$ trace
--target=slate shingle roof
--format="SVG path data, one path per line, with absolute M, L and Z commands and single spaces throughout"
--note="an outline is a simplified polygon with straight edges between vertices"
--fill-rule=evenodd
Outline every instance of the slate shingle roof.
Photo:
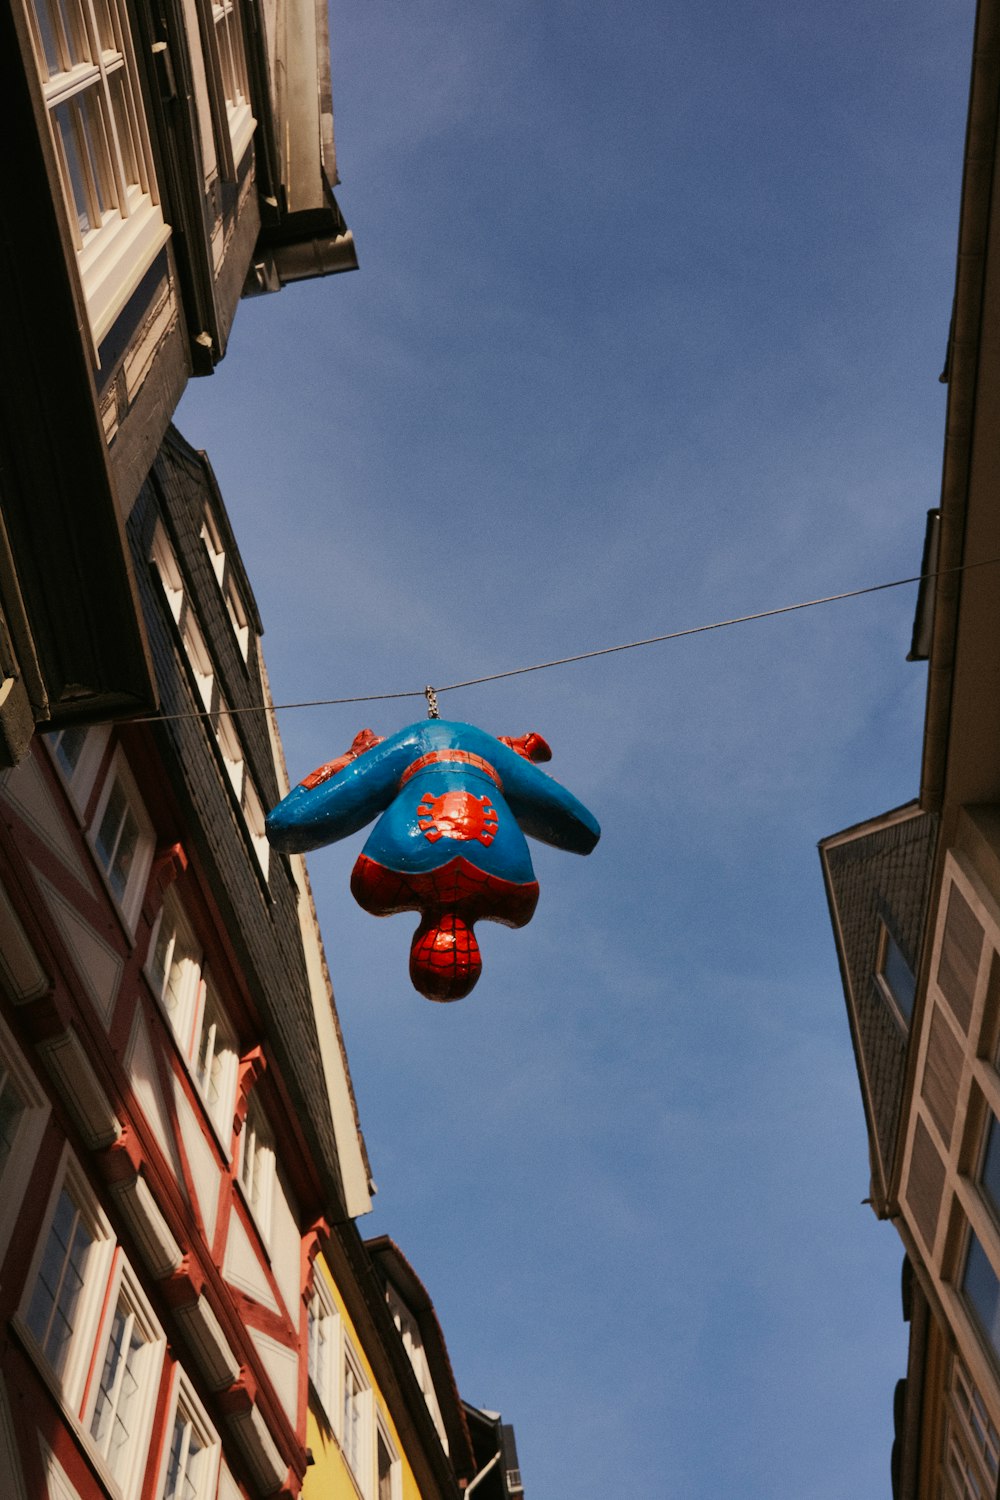
M 881 818 L 823 841 L 821 848 L 852 1032 L 867 1117 L 873 1161 L 873 1190 L 883 1192 L 892 1170 L 906 1064 L 907 1039 L 890 1010 L 875 978 L 881 920 L 887 925 L 915 974 L 918 969 L 927 907 L 937 819 L 913 806 L 913 814 L 887 824 Z

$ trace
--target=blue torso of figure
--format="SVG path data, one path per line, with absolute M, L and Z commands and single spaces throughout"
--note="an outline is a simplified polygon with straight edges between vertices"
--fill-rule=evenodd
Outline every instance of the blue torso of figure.
M 389 869 L 416 871 L 435 870 L 459 854 L 483 870 L 514 882 L 534 879 L 524 833 L 575 852 L 588 853 L 600 836 L 596 820 L 573 796 L 524 757 L 478 727 L 457 721 L 425 720 L 409 726 L 371 748 L 326 781 L 310 789 L 296 787 L 268 817 L 268 838 L 278 849 L 301 853 L 345 837 L 379 817 L 363 853 Z
M 438 762 L 410 776 L 376 824 L 364 848 L 365 855 L 388 868 L 404 871 L 422 871 L 438 868 L 459 854 L 480 868 L 510 881 L 531 881 L 534 877 L 526 839 L 495 780 L 473 765 Z

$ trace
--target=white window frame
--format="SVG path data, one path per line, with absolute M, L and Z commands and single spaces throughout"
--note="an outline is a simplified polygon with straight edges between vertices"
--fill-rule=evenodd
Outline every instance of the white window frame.
M 124 1500 L 136 1500 L 147 1467 L 155 1404 L 167 1341 L 121 1250 L 116 1253 L 114 1269 L 95 1349 L 95 1355 L 82 1417 L 91 1444 Z M 102 1442 L 93 1430 L 115 1317 L 123 1304 L 126 1310 L 126 1331 L 138 1330 L 142 1337 L 141 1351 L 137 1357 L 137 1366 L 130 1366 L 128 1354 L 116 1363 L 109 1395 L 113 1418 L 111 1433 L 122 1403 L 124 1380 L 133 1379 L 137 1388 L 131 1399 L 135 1422 L 128 1435 L 128 1447 L 121 1465 L 113 1465 L 108 1455 L 109 1440 Z
M 204 962 L 202 951 L 181 901 L 172 888 L 167 894 L 152 933 L 145 969 L 146 976 L 186 1059 L 191 1056 Z M 156 966 L 161 937 L 165 942 L 161 974 Z M 170 992 L 176 997 L 173 1006 L 167 1001 Z
M 85 737 L 79 755 L 74 764 L 68 763 L 60 749 L 64 737 L 78 727 L 74 726 L 42 736 L 43 742 L 57 771 L 67 790 L 78 814 L 82 815 L 95 783 L 110 735 L 110 727 L 106 725 L 86 727 L 83 731 Z
M 270 844 L 267 840 L 263 805 L 254 783 L 248 772 L 244 777 L 242 806 L 251 842 L 265 881 L 269 875 Z
M 227 1158 L 230 1154 L 239 1058 L 236 1034 L 209 970 L 192 924 L 178 895 L 172 890 L 167 893 L 152 934 L 145 966 L 146 976 L 174 1036 L 185 1065 Z M 174 965 L 182 962 L 186 971 L 179 977 L 174 1006 L 166 1004 Z M 162 974 L 157 971 L 156 960 L 162 934 L 166 939 Z M 183 944 L 182 957 L 176 958 L 178 944 Z
M 189 1065 L 204 1106 L 228 1158 L 231 1148 L 239 1059 L 235 1032 L 210 973 L 205 971 L 201 983 Z M 210 1097 L 214 1086 L 215 1098 Z
M 155 1491 L 158 1500 L 179 1500 L 179 1496 L 168 1496 L 166 1487 L 169 1474 L 175 1428 L 179 1420 L 185 1422 L 202 1444 L 196 1473 L 188 1473 L 189 1437 L 185 1442 L 182 1453 L 183 1477 L 193 1484 L 195 1500 L 214 1500 L 218 1492 L 222 1450 L 221 1440 L 184 1371 L 176 1366 L 168 1414 L 164 1430 L 165 1438 L 160 1472 Z
M 340 1318 L 332 1293 L 318 1267 L 314 1276 L 314 1285 L 308 1308 L 308 1367 L 311 1386 L 331 1424 L 335 1427 L 340 1399 L 341 1339 Z
M 157 521 L 150 556 L 158 571 L 166 598 L 181 636 L 182 647 L 196 684 L 196 701 L 200 701 L 211 724 L 228 782 L 240 807 L 249 838 L 265 882 L 269 876 L 270 846 L 266 836 L 263 802 L 247 768 L 242 746 L 229 705 L 220 687 L 211 654 L 187 593 L 177 558 L 162 523 Z M 248 627 L 244 626 L 245 640 L 241 638 L 232 614 L 228 588 L 233 587 L 227 569 L 226 556 L 213 518 L 206 508 L 200 533 L 213 570 L 222 590 L 244 659 L 247 655 Z
M 161 211 L 136 57 L 124 0 L 66 0 L 50 7 L 46 0 L 26 0 L 26 9 L 71 233 L 96 349 L 170 235 Z
M 378 1446 L 380 1442 L 384 1445 L 390 1461 L 389 1481 L 390 1489 L 388 1500 L 402 1500 L 402 1461 L 397 1447 L 390 1432 L 387 1420 L 380 1408 L 376 1404 L 375 1413 L 375 1449 L 374 1500 L 384 1500 L 379 1491 L 380 1480 L 378 1460 Z
M 214 517 L 209 506 L 205 507 L 200 534 L 225 603 L 232 628 L 244 662 L 248 661 L 249 629 L 246 612 L 240 592 L 228 564 L 227 555 Z
M 340 1391 L 337 1434 L 344 1460 L 365 1500 L 373 1500 L 373 1486 L 375 1466 L 375 1446 L 372 1416 L 373 1406 L 373 1394 L 358 1353 L 345 1330 L 342 1340 Z M 350 1400 L 355 1406 L 355 1442 L 350 1438 L 348 1404 Z
M 256 1091 L 250 1098 L 240 1137 L 239 1161 L 237 1177 L 246 1203 L 265 1243 L 270 1244 L 273 1227 L 273 1207 L 276 1170 L 275 1136 Z
M 0 1017 L 0 1103 L 9 1088 L 16 1090 L 22 1102 L 22 1108 L 13 1133 L 7 1159 L 0 1172 L 0 1263 L 2 1263 L 17 1224 L 26 1190 L 33 1177 L 36 1157 L 51 1109 L 49 1102 L 34 1075 L 22 1057 L 11 1032 Z
M 386 1300 L 392 1317 L 419 1384 L 445 1452 L 449 1452 L 448 1438 L 418 1324 L 413 1314 L 390 1284 L 386 1289 Z
M 157 519 L 150 551 L 150 558 L 158 572 L 163 590 L 175 622 L 180 626 L 186 598 L 183 576 L 173 547 L 168 537 L 162 521 Z
M 98 1329 L 115 1252 L 114 1233 L 82 1171 L 66 1147 L 56 1175 L 15 1321 L 22 1338 L 50 1384 L 76 1417 L 84 1399 L 86 1381 L 98 1335 Z M 75 1308 L 65 1361 L 60 1370 L 52 1363 L 30 1326 L 28 1319 L 58 1205 L 65 1190 L 94 1240 L 86 1258 L 83 1291 Z
M 140 911 L 152 862 L 155 841 L 153 828 L 124 755 L 119 747 L 113 756 L 87 835 L 97 865 L 111 897 L 121 913 L 130 934 L 134 936 L 137 919 Z M 116 785 L 120 786 L 128 809 L 136 824 L 136 847 L 126 876 L 124 888 L 120 894 L 116 891 L 113 877 L 121 829 L 116 840 L 110 866 L 106 864 L 97 844 L 105 812 Z

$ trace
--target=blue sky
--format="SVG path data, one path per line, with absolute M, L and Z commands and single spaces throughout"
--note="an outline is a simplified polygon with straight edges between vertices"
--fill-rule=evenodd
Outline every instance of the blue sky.
M 331 13 L 340 202 L 357 240 L 362 270 L 243 305 L 225 362 L 186 394 L 178 425 L 211 455 L 257 592 L 277 701 L 417 689 L 910 574 L 919 568 L 925 510 L 937 502 L 944 420 L 943 364 L 951 303 L 973 11 L 972 0 L 843 5 L 528 3 L 372 0 Z M 364 1231 L 392 1233 L 422 1275 L 440 1313 L 462 1394 L 514 1422 L 531 1500 L 628 1496 L 802 1500 L 888 1495 L 893 1383 L 906 1371 L 896 1235 L 871 1216 L 862 1110 L 815 847 L 820 837 L 916 795 L 925 668 L 905 663 L 915 592 L 909 588 L 448 695 L 441 711 L 507 735 L 537 728 L 553 745 L 552 773 L 596 812 L 605 834 L 588 860 L 538 848 L 539 913 L 521 933 L 483 925 L 484 978 L 466 1002 L 435 1008 L 408 987 L 409 917 L 377 922 L 353 906 L 347 880 L 362 837 L 311 856 L 310 866 L 379 1195 Z M 362 724 L 388 734 L 422 712 L 416 702 L 287 712 L 281 722 L 293 778 L 342 750 Z

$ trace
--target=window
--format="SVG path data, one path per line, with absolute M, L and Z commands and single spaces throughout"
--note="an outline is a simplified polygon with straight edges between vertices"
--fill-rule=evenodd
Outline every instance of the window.
M 100 342 L 169 235 L 159 206 L 135 57 L 124 0 L 27 0 L 38 67 L 95 343 Z
M 81 1299 L 98 1242 L 104 1235 L 93 1214 L 89 1213 L 75 1187 L 67 1183 L 60 1191 L 49 1227 L 26 1314 L 26 1323 L 45 1359 L 57 1377 L 66 1374 L 75 1335 L 79 1334 L 82 1321 Z
M 881 990 L 900 1023 L 907 1029 L 912 1018 L 916 988 L 915 975 L 902 949 L 890 932 L 886 925 L 881 923 L 876 971 Z
M 170 1020 L 172 1028 L 186 1053 L 190 1054 L 201 983 L 202 953 L 179 900 L 172 890 L 167 896 L 159 918 L 147 971 L 155 992 Z
M 377 1415 L 376 1434 L 376 1477 L 377 1481 L 376 1500 L 401 1500 L 402 1492 L 402 1466 L 380 1411 Z
M 183 580 L 175 553 L 161 522 L 157 520 L 151 550 L 151 559 L 157 569 L 163 590 L 175 621 L 180 625 L 184 611 L 185 597 Z
M 242 807 L 243 799 L 245 769 L 242 747 L 233 725 L 227 702 L 220 697 L 219 710 L 213 720 L 213 725 L 223 761 L 237 799 Z
M 221 689 L 209 650 L 185 592 L 183 578 L 174 552 L 162 524 L 157 522 L 150 557 L 157 568 L 168 604 L 180 631 L 182 644 L 197 692 L 197 698 L 209 716 L 222 764 L 240 807 L 258 863 L 266 881 L 269 871 L 270 846 L 266 837 L 261 799 L 246 769 L 242 745 L 229 704 Z M 214 521 L 206 510 L 200 532 L 216 577 L 219 581 L 242 653 L 246 660 L 249 634 L 244 611 L 234 584 L 227 570 L 226 556 Z
M 96 858 L 107 879 L 111 891 L 130 926 L 134 925 L 141 903 L 152 858 L 153 840 L 152 829 L 120 751 L 114 761 L 96 810 L 90 836 Z
M 204 0 L 202 13 L 205 48 L 212 83 L 214 115 L 224 173 L 231 181 L 252 137 L 255 121 L 250 110 L 248 78 L 243 33 L 241 0 Z
M 179 1374 L 170 1440 L 160 1500 L 209 1500 L 216 1494 L 221 1446 L 217 1436 L 184 1376 Z
M 996 1494 L 1000 1453 L 1000 1435 L 988 1416 L 984 1402 L 962 1360 L 956 1355 L 953 1361 L 947 1399 L 943 1459 L 942 1496 L 947 1500 L 986 1500 Z
M 90 1440 L 91 1450 L 114 1480 L 125 1500 L 135 1500 L 146 1460 L 153 1407 L 166 1342 L 98 1205 L 74 1161 L 65 1158 L 17 1319 L 30 1347 L 53 1376 L 64 1405 L 80 1423 Z
M 235 581 L 227 564 L 226 553 L 216 524 L 210 510 L 206 508 L 200 533 L 225 602 L 228 615 L 244 662 L 248 658 L 249 632 L 245 610 Z
M 214 669 L 204 638 L 191 610 L 186 611 L 182 627 L 182 638 L 185 654 L 194 677 L 198 693 L 204 708 L 210 712 L 216 708 L 218 703 Z
M 201 985 L 201 1008 L 197 1031 L 197 1047 L 194 1057 L 193 1073 L 209 1112 L 221 1132 L 227 1126 L 233 1107 L 234 1086 L 238 1060 L 235 1040 L 210 979 L 206 978 Z
M 363 1493 L 367 1493 L 366 1477 L 368 1440 L 367 1421 L 370 1399 L 370 1393 L 358 1359 L 346 1337 L 343 1345 L 342 1414 L 341 1447 L 349 1467 L 361 1486 Z
M 996 1360 L 1000 1358 L 1000 1282 L 975 1232 L 970 1230 L 968 1247 L 961 1285 L 980 1331 Z
M 339 1346 L 339 1319 L 330 1291 L 317 1268 L 313 1293 L 308 1306 L 308 1362 L 309 1376 L 316 1394 L 331 1421 L 336 1415 L 336 1392 Z
M 152 1363 L 158 1365 L 157 1334 L 144 1317 L 134 1292 L 123 1282 L 111 1315 L 89 1429 L 97 1448 L 116 1480 L 125 1488 L 145 1455 L 141 1448 L 140 1435 L 145 1425 L 144 1397 L 148 1397 L 152 1383 L 147 1377 Z
M 990 1113 L 979 1177 L 979 1181 L 985 1198 L 1000 1225 L 1000 1125 L 994 1115 Z
M 178 897 L 170 890 L 160 913 L 146 973 L 162 1006 L 209 1115 L 227 1152 L 230 1144 L 238 1059 L 235 1036 L 210 975 L 205 971 L 202 952 Z
M 270 1238 L 275 1161 L 274 1139 L 258 1099 L 255 1095 L 250 1101 L 241 1137 L 241 1151 L 239 1177 L 246 1199 L 265 1242 Z
M 65 783 L 78 810 L 82 811 L 93 788 L 110 732 L 106 726 L 87 727 L 71 726 L 44 737 L 45 743 Z
M 203 517 L 200 534 L 212 565 L 213 571 L 221 588 L 225 576 L 226 558 L 225 552 L 218 529 L 210 511 L 206 508 Z
M 450 1452 L 445 1428 L 419 1328 L 415 1319 L 391 1286 L 386 1288 L 386 1298 L 389 1309 L 415 1373 L 445 1452 Z
M 244 780 L 243 799 L 243 808 L 252 844 L 264 878 L 268 877 L 270 846 L 266 837 L 265 824 L 265 817 L 260 798 L 248 775 Z

